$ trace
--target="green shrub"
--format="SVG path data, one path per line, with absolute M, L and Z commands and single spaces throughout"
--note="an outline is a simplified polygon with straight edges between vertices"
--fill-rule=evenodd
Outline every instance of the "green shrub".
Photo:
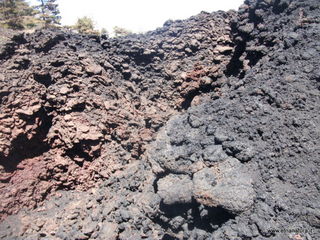
M 76 30 L 80 33 L 85 34 L 99 34 L 99 32 L 98 31 L 94 29 L 94 23 L 92 19 L 86 16 L 83 17 L 78 19 L 76 23 L 72 28 Z

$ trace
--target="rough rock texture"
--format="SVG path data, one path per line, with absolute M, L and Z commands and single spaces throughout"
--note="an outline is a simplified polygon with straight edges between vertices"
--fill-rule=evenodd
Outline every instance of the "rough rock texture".
M 205 206 L 214 207 L 222 207 L 230 212 L 235 214 L 241 212 L 243 212 L 252 206 L 254 201 L 255 195 L 250 172 L 246 172 L 236 159 L 231 158 L 211 168 L 205 168 L 194 174 L 193 183 L 194 181 L 194 197 L 196 201 Z
M 83 36 L 57 30 L 40 31 L 27 35 L 17 35 L 1 49 L 0 97 L 1 111 L 0 119 L 1 207 L 0 239 L 233 239 L 320 239 L 320 216 L 319 207 L 320 77 L 320 6 L 317 0 L 249 0 L 236 12 L 203 13 L 184 21 L 166 22 L 163 28 L 144 34 L 115 39 L 93 36 Z
M 154 32 L 121 39 L 107 39 L 103 37 L 76 35 L 61 31 L 39 31 L 29 35 L 18 35 L 4 46 L 0 77 L 2 83 L 0 126 L 1 135 L 0 152 L 2 171 L 0 193 L 4 196 L 1 208 L 1 216 L 14 213 L 24 206 L 34 207 L 51 193 L 59 189 L 78 189 L 85 190 L 106 179 L 132 161 L 141 160 L 147 144 L 154 139 L 155 134 L 170 116 L 190 105 L 189 96 L 210 87 L 223 72 L 223 68 L 232 56 L 222 56 L 214 49 L 219 46 L 232 46 L 229 22 L 235 12 L 226 13 L 222 12 L 213 14 L 203 13 L 184 22 L 166 23 L 165 27 Z M 221 68 L 212 70 L 213 60 L 220 55 Z M 208 73 L 217 74 L 216 78 L 207 77 Z
M 169 175 L 165 177 L 160 179 L 157 183 L 158 190 L 157 193 L 161 198 L 164 204 L 171 205 L 171 204 L 184 203 L 191 203 L 192 200 L 193 184 L 190 178 L 186 175 Z

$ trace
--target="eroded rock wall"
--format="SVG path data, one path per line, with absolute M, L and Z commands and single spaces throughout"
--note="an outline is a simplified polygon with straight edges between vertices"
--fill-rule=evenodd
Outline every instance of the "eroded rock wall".
M 18 35 L 4 47 L 1 71 L 2 94 L 1 103 L 1 144 L 2 182 L 1 192 L 4 197 L 1 211 L 3 216 L 14 213 L 24 206 L 35 206 L 49 194 L 58 189 L 86 189 L 107 178 L 115 171 L 123 169 L 126 164 L 142 158 L 147 144 L 154 139 L 155 134 L 170 116 L 188 107 L 191 103 L 193 96 L 198 95 L 204 88 L 213 89 L 212 85 L 222 76 L 223 68 L 229 60 L 233 48 L 229 23 L 235 12 L 222 13 L 203 13 L 186 21 L 166 23 L 165 27 L 149 34 L 133 36 L 121 39 L 108 39 L 96 36 L 84 36 L 72 34 L 58 30 L 52 31 L 40 31 L 27 35 Z M 223 56 L 216 48 L 226 47 L 229 54 Z M 217 65 L 212 62 L 218 56 Z
M 3 48 L 1 67 L 1 166 L 2 218 L 6 218 L 0 225 L 0 238 L 5 239 L 273 239 L 319 239 L 319 141 L 320 135 L 319 100 L 319 51 L 320 27 L 319 1 L 266 1 L 246 1 L 237 12 L 202 13 L 185 21 L 167 22 L 164 27 L 153 32 L 119 39 L 109 39 L 92 36 L 82 36 L 60 31 L 40 31 L 30 35 L 17 36 Z M 33 210 L 25 209 L 14 215 L 22 207 L 37 207 Z

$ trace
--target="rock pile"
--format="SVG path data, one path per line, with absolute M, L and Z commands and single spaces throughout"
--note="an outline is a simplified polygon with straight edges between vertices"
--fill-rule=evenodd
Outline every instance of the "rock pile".
M 58 30 L 52 31 L 45 30 L 26 35 L 19 35 L 6 45 L 1 70 L 2 85 L 1 112 L 1 132 L 0 153 L 4 180 L 0 191 L 4 197 L 1 211 L 3 216 L 17 212 L 21 207 L 28 206 L 34 207 L 51 193 L 59 189 L 79 189 L 84 190 L 109 177 L 114 172 L 122 169 L 126 164 L 143 158 L 147 144 L 154 139 L 155 134 L 170 116 L 188 107 L 192 99 L 205 86 L 211 88 L 218 76 L 222 76 L 223 68 L 230 59 L 230 55 L 221 55 L 213 50 L 218 46 L 232 46 L 229 20 L 236 12 L 224 13 L 213 14 L 203 13 L 183 22 L 167 22 L 163 28 L 147 34 L 134 36 L 122 39 L 106 39 L 102 37 L 76 35 Z M 219 55 L 219 64 L 212 70 L 213 60 Z M 215 74 L 214 79 L 206 75 L 210 73 Z M 199 65 L 200 59 L 208 64 Z M 32 168 L 40 168 L 36 173 Z M 197 33 L 197 40 L 192 37 Z M 33 175 L 30 180 L 29 171 Z M 190 28 L 184 28 L 186 23 Z
M 320 108 L 320 74 L 319 69 L 320 9 L 318 0 L 247 0 L 237 12 L 201 13 L 185 21 L 166 22 L 162 28 L 142 35 L 134 35 L 117 39 L 95 36 L 83 36 L 59 30 L 41 30 L 32 34 L 15 36 L 4 46 L 0 48 L 0 110 L 0 182 L 1 206 L 0 239 L 179 239 L 318 239 L 320 222 L 319 204 Z

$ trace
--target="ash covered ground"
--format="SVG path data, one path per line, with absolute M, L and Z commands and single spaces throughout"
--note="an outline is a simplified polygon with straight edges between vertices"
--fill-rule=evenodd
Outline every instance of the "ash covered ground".
M 81 35 L 57 29 L 39 30 L 30 34 L 16 34 L 0 46 L 0 220 L 0 239 L 46 239 L 50 240 L 89 239 L 160 239 L 301 240 L 320 239 L 320 186 L 319 182 L 320 132 L 320 4 L 318 0 L 247 0 L 238 11 L 203 13 L 182 21 L 167 21 L 163 27 L 151 32 L 114 39 L 103 36 Z

